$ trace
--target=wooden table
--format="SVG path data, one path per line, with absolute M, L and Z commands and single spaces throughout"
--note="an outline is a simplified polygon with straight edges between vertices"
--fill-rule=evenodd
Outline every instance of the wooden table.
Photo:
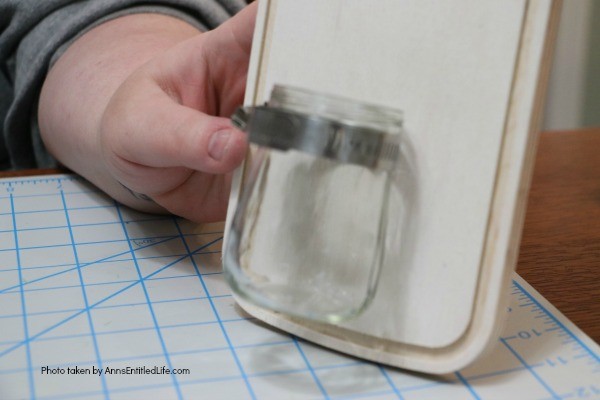
M 549 132 L 541 134 L 530 192 L 520 251 L 517 272 L 557 308 L 594 340 L 600 343 L 600 127 L 569 132 Z
M 520 275 L 596 342 L 600 342 L 600 127 L 570 132 L 546 132 L 541 135 L 528 204 L 517 270 Z M 0 172 L 0 177 L 65 172 L 57 170 L 29 170 L 13 172 Z

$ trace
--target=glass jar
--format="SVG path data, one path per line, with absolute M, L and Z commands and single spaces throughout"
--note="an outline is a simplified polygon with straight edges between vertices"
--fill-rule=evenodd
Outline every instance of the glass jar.
M 399 111 L 291 87 L 275 86 L 266 106 L 239 109 L 233 117 L 234 124 L 248 132 L 251 151 L 246 161 L 246 168 L 239 201 L 231 224 L 224 254 L 225 276 L 233 291 L 244 299 L 262 307 L 296 316 L 334 323 L 358 315 L 369 303 L 373 297 L 384 257 L 388 204 L 392 175 L 398 159 L 402 117 Z

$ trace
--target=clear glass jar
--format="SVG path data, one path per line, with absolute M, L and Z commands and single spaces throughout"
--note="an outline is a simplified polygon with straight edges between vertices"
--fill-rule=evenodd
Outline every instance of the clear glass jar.
M 246 300 L 263 307 L 296 316 L 334 323 L 359 314 L 368 304 L 374 295 L 381 266 L 384 258 L 388 203 L 392 174 L 399 156 L 399 141 L 402 128 L 402 115 L 399 111 L 295 88 L 275 86 L 267 106 L 241 109 L 233 118 L 234 122 L 249 133 L 251 152 L 246 161 L 246 171 L 240 198 L 232 223 L 224 252 L 225 275 L 233 291 Z

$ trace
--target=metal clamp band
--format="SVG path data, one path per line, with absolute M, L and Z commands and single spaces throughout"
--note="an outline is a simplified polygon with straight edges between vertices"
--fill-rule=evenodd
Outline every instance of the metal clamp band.
M 359 126 L 350 125 L 323 117 L 307 115 L 283 109 L 264 106 L 257 107 L 238 108 L 231 118 L 233 125 L 249 133 L 249 142 L 262 146 L 284 151 L 292 149 L 343 162 L 356 164 L 371 168 L 390 170 L 394 168 L 399 157 L 399 135 L 389 134 L 381 131 Z

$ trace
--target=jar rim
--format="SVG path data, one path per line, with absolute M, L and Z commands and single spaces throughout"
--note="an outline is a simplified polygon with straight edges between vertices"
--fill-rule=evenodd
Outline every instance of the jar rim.
M 328 94 L 294 86 L 275 84 L 272 90 L 269 102 L 269 106 L 285 109 L 307 115 L 316 115 L 338 121 L 350 126 L 360 126 L 383 131 L 389 133 L 399 133 L 403 123 L 403 112 L 397 109 L 356 100 L 336 95 Z

